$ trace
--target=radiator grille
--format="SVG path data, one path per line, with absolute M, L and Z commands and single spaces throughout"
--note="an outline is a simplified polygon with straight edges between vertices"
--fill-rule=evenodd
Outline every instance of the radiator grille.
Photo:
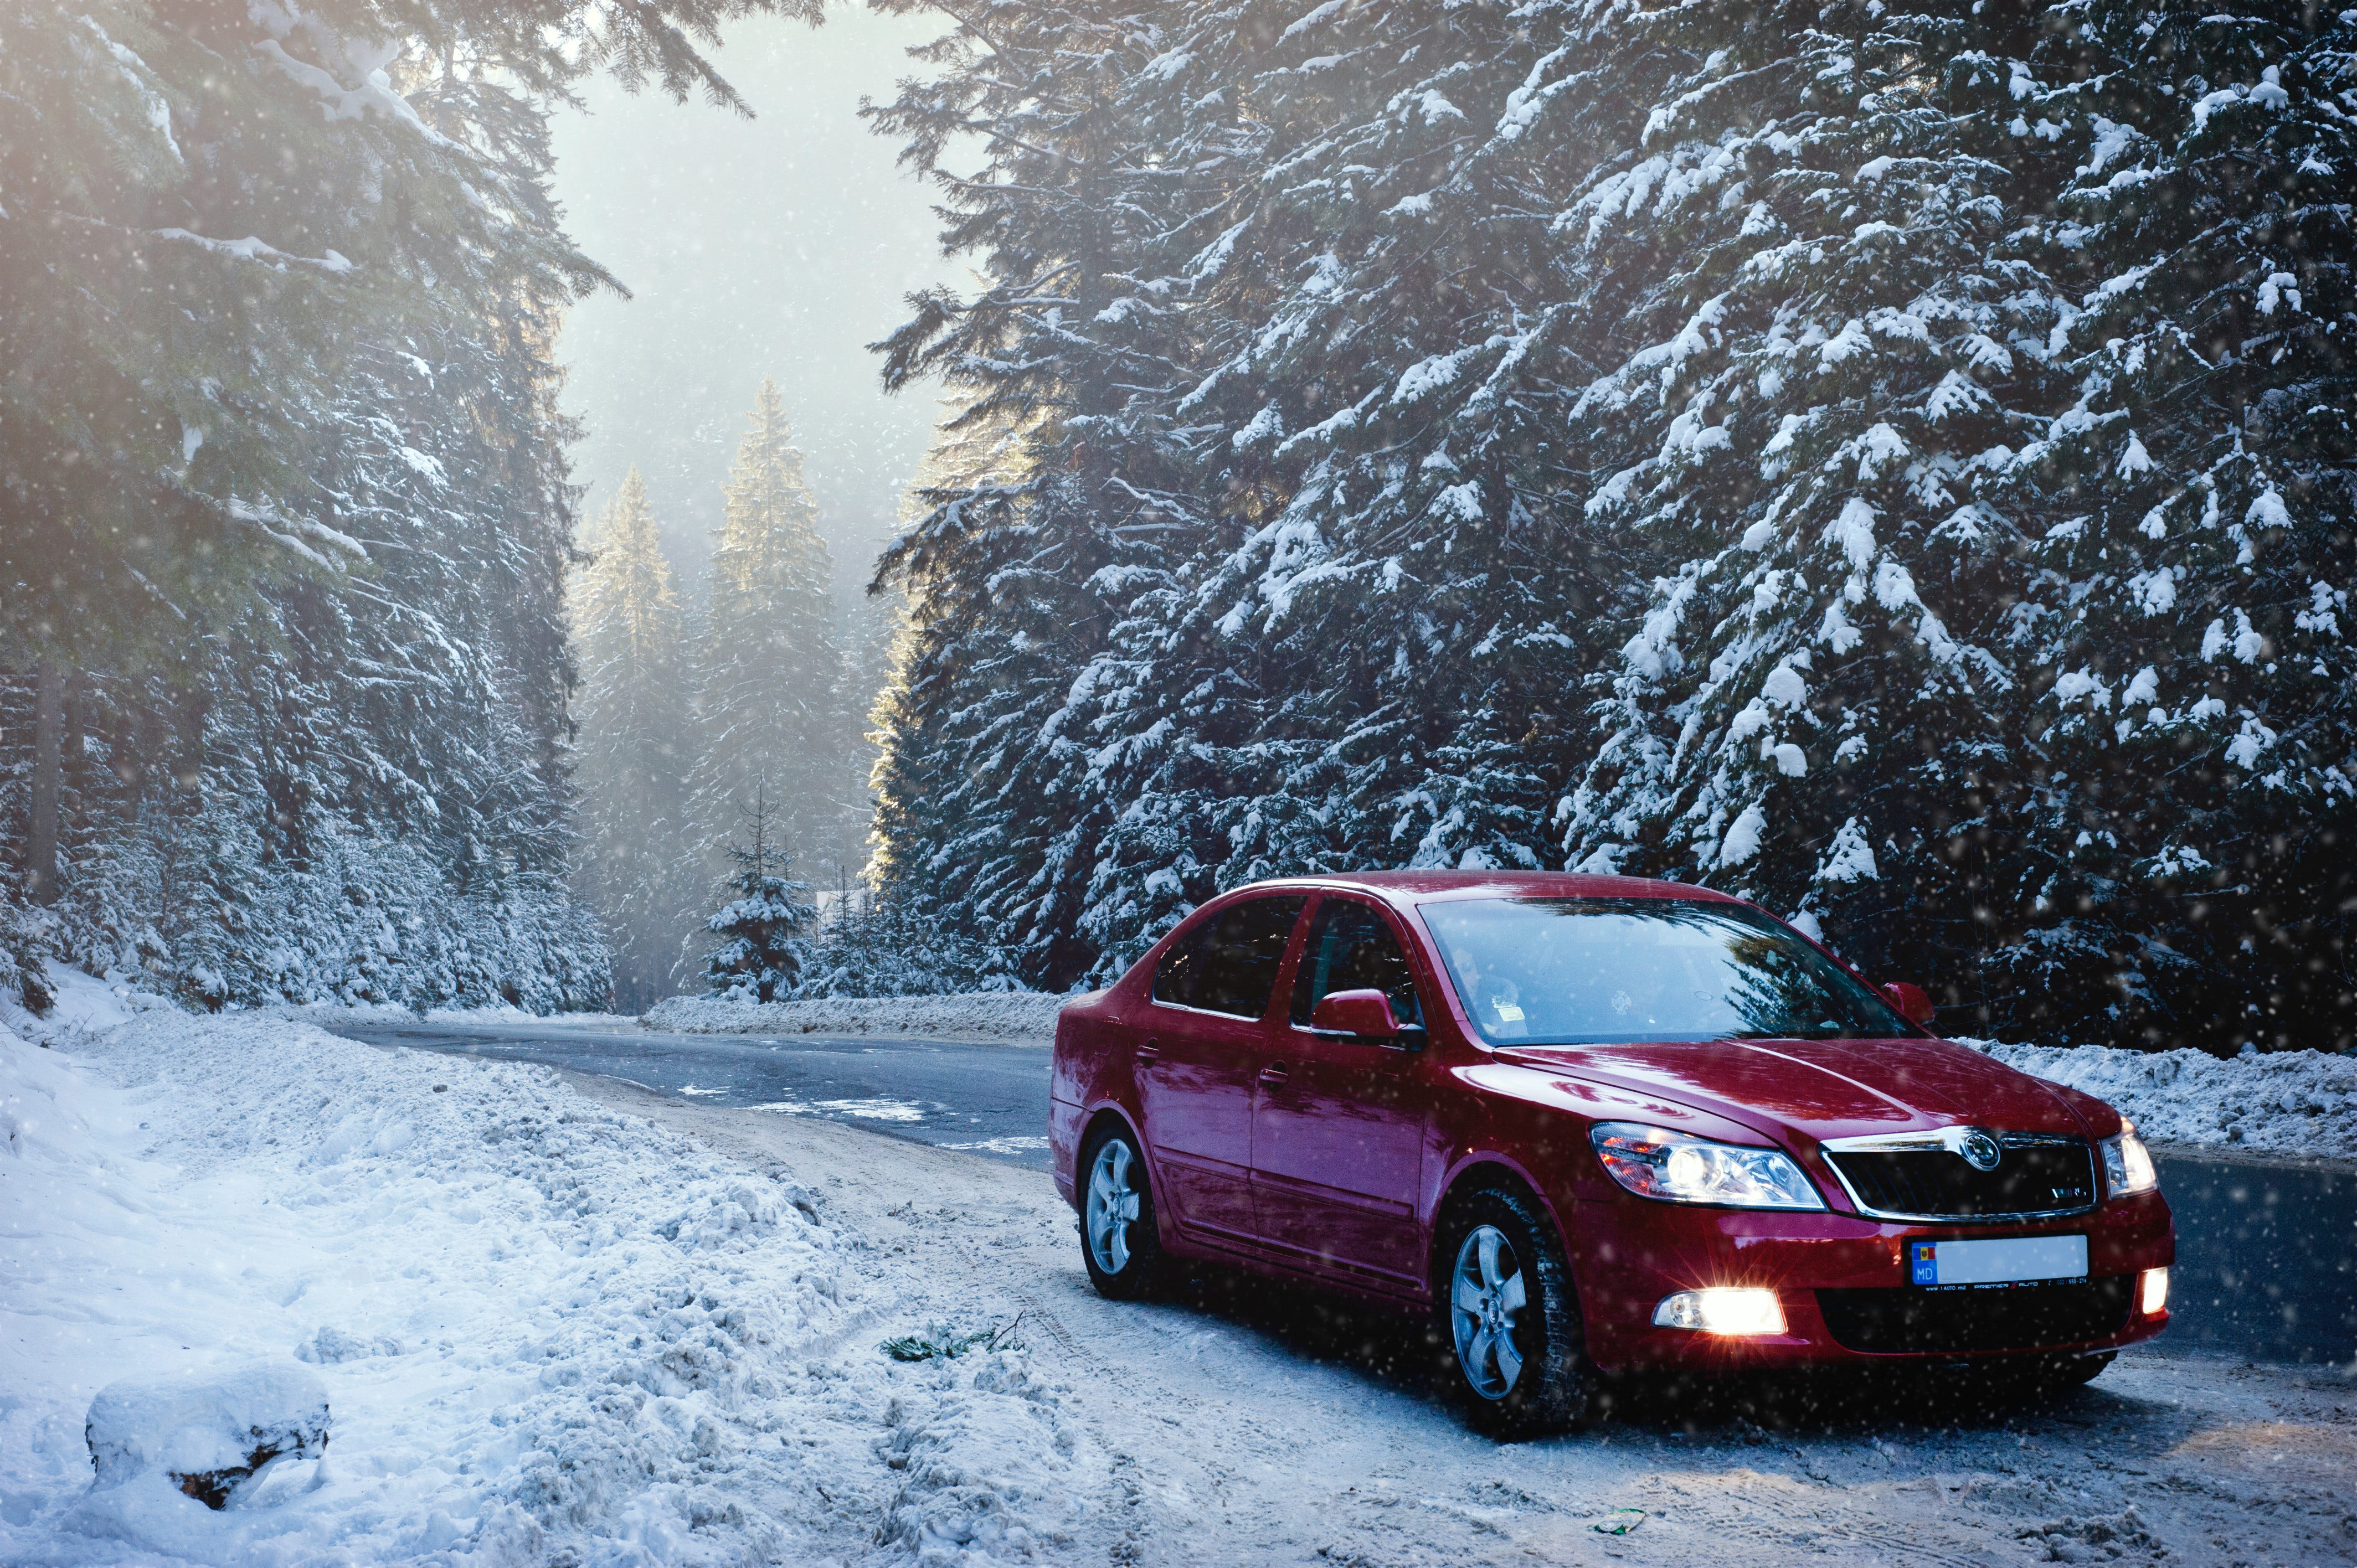
M 2088 1144 L 2075 1140 L 2016 1143 L 2001 1138 L 2002 1158 L 1994 1171 L 1978 1171 L 1961 1155 L 1943 1148 L 1828 1151 L 1826 1157 L 1835 1165 L 1864 1208 L 1886 1215 L 1966 1219 L 1994 1219 L 2076 1211 L 2093 1208 L 2097 1195 L 2092 1152 Z

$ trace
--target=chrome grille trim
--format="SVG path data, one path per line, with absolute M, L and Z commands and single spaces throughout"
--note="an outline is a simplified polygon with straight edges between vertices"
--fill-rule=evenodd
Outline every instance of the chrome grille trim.
M 2102 1188 L 2093 1146 L 2086 1138 L 2069 1134 L 2014 1132 L 1990 1132 L 2001 1149 L 2065 1146 L 2082 1150 L 2089 1160 L 2089 1202 L 2062 1208 L 1973 1215 L 1916 1213 L 1876 1208 L 1866 1201 L 1835 1155 L 1850 1153 L 1898 1153 L 1943 1151 L 1961 1159 L 1964 1141 L 1974 1133 L 1989 1131 L 1966 1124 L 1892 1133 L 1867 1134 L 1819 1141 L 1824 1165 L 1831 1170 L 1857 1213 L 1862 1217 L 1921 1224 L 1985 1225 L 2057 1219 L 2089 1213 L 2100 1207 Z

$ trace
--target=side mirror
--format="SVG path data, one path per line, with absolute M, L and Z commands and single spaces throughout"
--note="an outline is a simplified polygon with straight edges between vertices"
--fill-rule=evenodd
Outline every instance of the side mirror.
M 1329 993 L 1315 1004 L 1310 1026 L 1318 1032 L 1390 1041 L 1403 1033 L 1383 991 L 1369 988 Z
M 1901 982 L 1884 983 L 1879 989 L 1883 996 L 1905 1019 L 1920 1027 L 1931 1028 L 1936 1016 L 1936 1008 L 1924 990 L 1916 984 Z

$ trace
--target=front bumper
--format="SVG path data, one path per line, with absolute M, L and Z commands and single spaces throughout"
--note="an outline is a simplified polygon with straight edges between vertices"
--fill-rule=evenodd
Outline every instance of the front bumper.
M 1612 1198 L 1577 1202 L 1566 1230 L 1591 1357 L 1603 1368 L 1670 1367 L 1697 1369 L 1879 1364 L 2101 1353 L 2150 1338 L 2166 1327 L 2168 1312 L 2142 1312 L 2136 1282 L 2146 1269 L 2166 1267 L 2174 1261 L 2173 1221 L 2161 1196 L 2148 1192 L 2073 1216 L 2029 1223 L 1926 1225 L 1877 1221 L 1845 1213 L 1738 1210 Z M 1910 1239 L 1949 1240 L 2076 1234 L 2088 1238 L 2089 1279 L 2073 1284 L 1928 1288 L 1910 1286 L 1903 1245 Z M 1654 1307 L 1673 1293 L 1730 1286 L 1772 1289 L 1784 1311 L 1785 1334 L 1732 1337 L 1653 1325 Z

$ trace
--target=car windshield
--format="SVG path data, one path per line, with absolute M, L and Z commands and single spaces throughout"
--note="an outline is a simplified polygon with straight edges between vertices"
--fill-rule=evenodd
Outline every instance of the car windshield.
M 1491 1044 L 1606 1044 L 1745 1038 L 1881 1038 L 1921 1034 L 1866 986 L 1788 929 L 1742 905 L 1680 899 L 1492 899 L 1426 903 L 1419 910 L 1437 940 L 1465 1012 Z

